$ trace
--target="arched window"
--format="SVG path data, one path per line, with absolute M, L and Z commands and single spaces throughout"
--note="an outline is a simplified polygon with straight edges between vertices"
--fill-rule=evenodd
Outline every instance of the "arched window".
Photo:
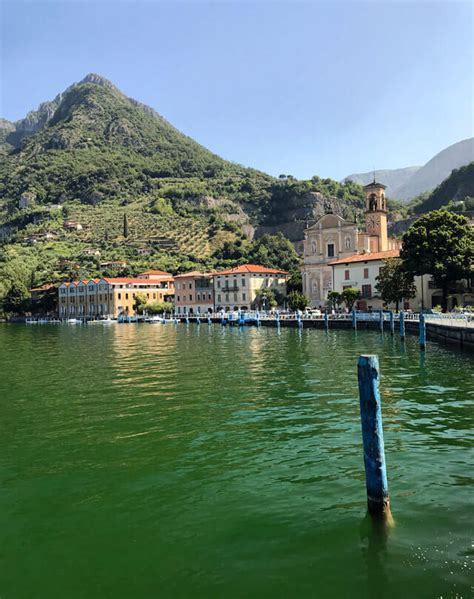
M 369 210 L 371 211 L 375 211 L 377 208 L 377 198 L 375 194 L 374 193 L 370 195 L 369 200 Z

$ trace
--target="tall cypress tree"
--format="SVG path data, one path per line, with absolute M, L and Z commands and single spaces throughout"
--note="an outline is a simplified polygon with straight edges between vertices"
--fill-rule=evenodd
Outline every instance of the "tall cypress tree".
M 128 228 L 128 223 L 127 216 L 128 215 L 124 214 L 123 223 L 123 235 L 126 239 L 127 238 L 129 233 Z

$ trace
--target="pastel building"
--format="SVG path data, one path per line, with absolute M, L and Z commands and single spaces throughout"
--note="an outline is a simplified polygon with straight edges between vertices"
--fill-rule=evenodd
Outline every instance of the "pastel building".
M 255 300 L 259 291 L 266 289 L 275 291 L 277 296 L 286 297 L 286 284 L 290 274 L 281 270 L 269 268 L 257 265 L 245 264 L 234 268 L 218 272 L 213 274 L 214 282 L 215 306 L 216 311 L 248 310 L 255 307 Z
M 334 291 L 341 292 L 348 288 L 357 288 L 361 293 L 361 298 L 357 303 L 357 309 L 364 310 L 378 309 L 383 307 L 383 302 L 377 292 L 377 283 L 376 278 L 379 274 L 380 269 L 388 258 L 395 258 L 399 256 L 399 250 L 388 250 L 381 252 L 376 252 L 364 254 L 357 254 L 341 258 L 330 263 L 333 272 L 332 276 L 333 282 L 332 286 Z M 411 307 L 408 300 L 404 306 L 405 310 Z
M 205 273 L 198 271 L 190 271 L 192 272 L 183 273 L 174 277 L 175 281 L 175 312 L 178 314 L 191 314 L 213 312 L 215 307 L 214 300 L 213 274 Z
M 334 285 L 332 263 L 360 254 L 368 255 L 400 250 L 401 241 L 387 236 L 387 201 L 385 195 L 386 186 L 375 181 L 364 187 L 366 195 L 365 204 L 365 230 L 361 230 L 356 223 L 347 221 L 340 216 L 330 213 L 323 216 L 313 225 L 305 230 L 303 264 L 302 269 L 303 293 L 309 298 L 311 307 L 324 307 L 327 301 L 328 293 L 335 289 Z
M 134 307 L 138 293 L 145 295 L 149 303 L 173 300 L 174 286 L 172 279 L 164 277 L 158 279 L 134 278 L 123 278 L 105 278 L 66 282 L 60 285 L 58 289 L 58 309 L 60 318 L 94 318 L 104 316 L 116 318 L 120 315 L 133 315 Z

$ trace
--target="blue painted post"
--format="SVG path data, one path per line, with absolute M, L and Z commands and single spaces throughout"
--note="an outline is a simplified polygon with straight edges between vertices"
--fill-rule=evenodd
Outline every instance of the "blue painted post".
M 223 312 L 221 315 L 221 325 L 224 326 L 225 324 L 225 320 Z
M 394 335 L 395 323 L 394 319 L 394 315 L 393 310 L 390 310 L 390 331 L 391 335 Z
M 277 311 L 276 316 L 276 325 L 278 329 L 280 326 L 280 316 L 279 311 Z
M 374 513 L 390 512 L 390 506 L 384 449 L 381 402 L 379 390 L 379 365 L 377 356 L 369 355 L 361 355 L 358 360 L 358 378 L 364 457 L 368 506 L 369 512 Z
M 189 321 L 190 323 L 188 315 L 186 315 L 186 324 L 189 325 Z
M 401 340 L 404 340 L 405 338 L 405 317 L 403 309 L 401 312 L 400 310 L 400 334 Z
M 211 325 L 212 323 L 211 317 L 209 315 L 207 319 L 208 325 Z
M 196 320 L 196 324 L 198 325 L 202 324 L 201 323 L 199 315 L 198 315 Z
M 258 328 L 260 325 L 260 317 L 259 312 L 260 311 L 256 310 L 256 323 Z
M 355 310 L 353 310 L 352 313 L 352 327 L 355 331 L 357 328 L 357 319 Z
M 301 316 L 298 312 L 297 319 L 297 325 L 300 330 L 303 326 L 303 323 L 301 317 Z
M 422 313 L 420 313 L 419 324 L 419 338 L 420 350 L 424 351 L 426 348 L 426 334 L 425 315 Z
M 324 319 L 325 329 L 327 333 L 329 329 L 329 321 L 328 314 L 326 311 L 324 314 Z

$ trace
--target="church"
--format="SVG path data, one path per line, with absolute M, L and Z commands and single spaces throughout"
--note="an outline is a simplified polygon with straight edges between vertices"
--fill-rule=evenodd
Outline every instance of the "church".
M 361 231 L 356 223 L 348 222 L 341 217 L 331 213 L 323 215 L 314 225 L 305 230 L 302 274 L 303 288 L 303 293 L 309 298 L 311 307 L 319 308 L 326 306 L 328 293 L 335 289 L 333 264 L 345 262 L 345 258 L 364 255 L 376 257 L 379 261 L 397 255 L 402 244 L 400 240 L 388 237 L 387 226 L 387 202 L 385 194 L 386 186 L 373 180 L 375 181 L 365 186 L 365 231 Z

